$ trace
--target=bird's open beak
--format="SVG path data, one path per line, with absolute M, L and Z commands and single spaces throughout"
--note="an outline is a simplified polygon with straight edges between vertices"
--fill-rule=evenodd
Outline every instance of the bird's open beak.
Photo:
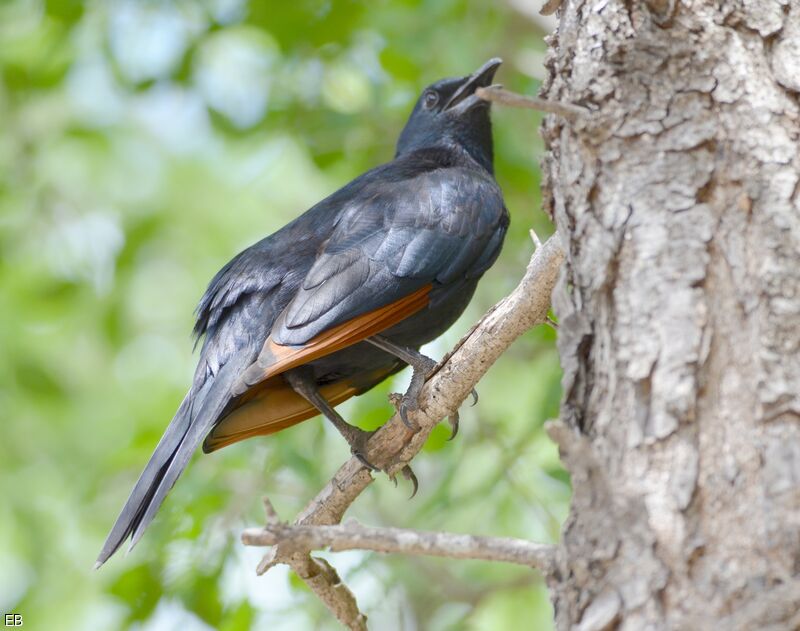
M 465 112 L 471 109 L 480 103 L 487 103 L 475 94 L 475 90 L 479 87 L 486 87 L 490 85 L 498 68 L 502 63 L 502 59 L 496 57 L 491 59 L 483 64 L 480 68 L 466 78 L 462 84 L 454 93 L 448 101 L 443 109 L 457 115 Z

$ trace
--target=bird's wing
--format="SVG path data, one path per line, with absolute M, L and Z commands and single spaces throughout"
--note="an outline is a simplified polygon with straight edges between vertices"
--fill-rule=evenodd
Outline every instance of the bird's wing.
M 284 371 L 354 344 L 391 327 L 426 307 L 437 289 L 481 274 L 494 260 L 499 252 L 508 222 L 500 191 L 491 177 L 480 172 L 461 168 L 427 169 L 405 178 L 390 172 L 360 190 L 340 215 L 336 226 L 291 301 L 277 318 L 256 362 L 247 369 L 239 387 L 241 391 Z
M 275 433 L 319 414 L 318 410 L 304 398 L 299 395 L 279 376 L 275 376 L 250 389 L 241 399 L 231 413 L 223 418 L 210 432 L 203 443 L 203 452 L 209 453 L 248 438 Z M 381 368 L 333 383 L 320 386 L 320 393 L 333 407 L 352 397 L 370 389 L 404 366 L 398 361 Z

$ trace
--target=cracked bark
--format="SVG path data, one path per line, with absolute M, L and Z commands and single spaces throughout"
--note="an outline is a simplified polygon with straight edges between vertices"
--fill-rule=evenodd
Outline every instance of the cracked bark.
M 548 153 L 544 162 L 546 206 L 557 225 L 566 254 L 565 269 L 553 298 L 560 320 L 559 347 L 564 371 L 561 422 L 550 427 L 572 476 L 574 492 L 571 514 L 564 528 L 558 571 L 548 579 L 559 629 L 796 629 L 800 623 L 800 318 L 800 150 L 800 1 L 706 3 L 698 0 L 641 3 L 600 0 L 564 0 L 557 33 L 551 38 L 544 98 L 588 107 L 595 113 L 572 124 L 550 115 L 543 126 Z

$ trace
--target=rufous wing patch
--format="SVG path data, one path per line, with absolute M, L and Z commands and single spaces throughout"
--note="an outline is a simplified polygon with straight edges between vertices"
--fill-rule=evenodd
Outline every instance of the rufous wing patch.
M 293 390 L 281 376 L 275 376 L 262 383 L 239 400 L 239 405 L 219 422 L 211 431 L 206 438 L 203 445 L 203 451 L 208 453 L 250 437 L 275 433 L 319 414 L 318 410 Z M 367 390 L 399 369 L 398 363 L 393 363 L 369 372 L 356 375 L 349 379 L 320 386 L 320 393 L 334 407 L 351 397 Z
M 242 386 L 236 394 L 242 394 L 250 387 L 285 371 L 351 346 L 383 331 L 404 320 L 423 308 L 429 303 L 430 284 L 395 302 L 361 315 L 321 333 L 301 346 L 286 346 L 278 344 L 269 336 L 257 360 L 245 370 L 241 378 Z
M 291 388 L 279 375 L 265 382 L 256 395 L 235 409 L 218 423 L 207 436 L 203 444 L 203 452 L 209 453 L 245 439 L 260 435 L 268 435 L 282 430 L 319 414 L 315 408 Z M 342 382 L 322 386 L 319 391 L 331 405 L 337 405 L 358 393 L 358 387 Z

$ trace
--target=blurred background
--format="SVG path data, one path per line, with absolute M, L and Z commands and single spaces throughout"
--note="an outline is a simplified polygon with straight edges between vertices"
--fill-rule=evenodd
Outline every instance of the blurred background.
M 20 613 L 28 629 L 293 630 L 339 628 L 316 599 L 284 566 L 255 577 L 260 551 L 239 544 L 240 530 L 263 523 L 261 495 L 269 495 L 283 519 L 292 519 L 350 454 L 343 439 L 318 419 L 193 460 L 137 549 L 94 572 L 91 567 L 110 526 L 190 382 L 194 362 L 191 339 L 192 311 L 212 275 L 238 251 L 276 229 L 358 174 L 392 157 L 395 140 L 422 86 L 445 76 L 467 74 L 492 55 L 506 59 L 496 79 L 522 94 L 538 91 L 547 25 L 537 16 L 538 0 L 457 0 L 249 2 L 245 0 L 113 1 L 4 0 L 0 5 L 0 398 L 3 434 L 0 446 L 0 613 Z M 460 436 L 448 443 L 448 425 L 439 426 L 414 464 L 422 488 L 412 501 L 408 483 L 395 487 L 381 475 L 348 513 L 364 523 L 522 537 L 541 542 L 556 541 L 569 501 L 569 482 L 541 425 L 558 412 L 560 374 L 552 330 L 541 326 L 518 341 L 479 384 L 480 403 L 463 411 Z M 459 629 L 545 630 L 551 628 L 552 613 L 545 589 L 535 573 L 510 565 L 347 552 L 327 555 L 355 593 L 374 630 Z M 454 328 L 426 351 L 440 357 L 483 312 L 515 286 L 531 253 L 530 226 L 543 237 L 553 230 L 540 210 L 538 114 L 494 107 L 496 169 L 513 221 L 502 256 L 485 277 L 469 310 Z M 342 407 L 345 417 L 369 429 L 390 416 L 387 393 L 405 388 L 409 375 L 404 374 Z

